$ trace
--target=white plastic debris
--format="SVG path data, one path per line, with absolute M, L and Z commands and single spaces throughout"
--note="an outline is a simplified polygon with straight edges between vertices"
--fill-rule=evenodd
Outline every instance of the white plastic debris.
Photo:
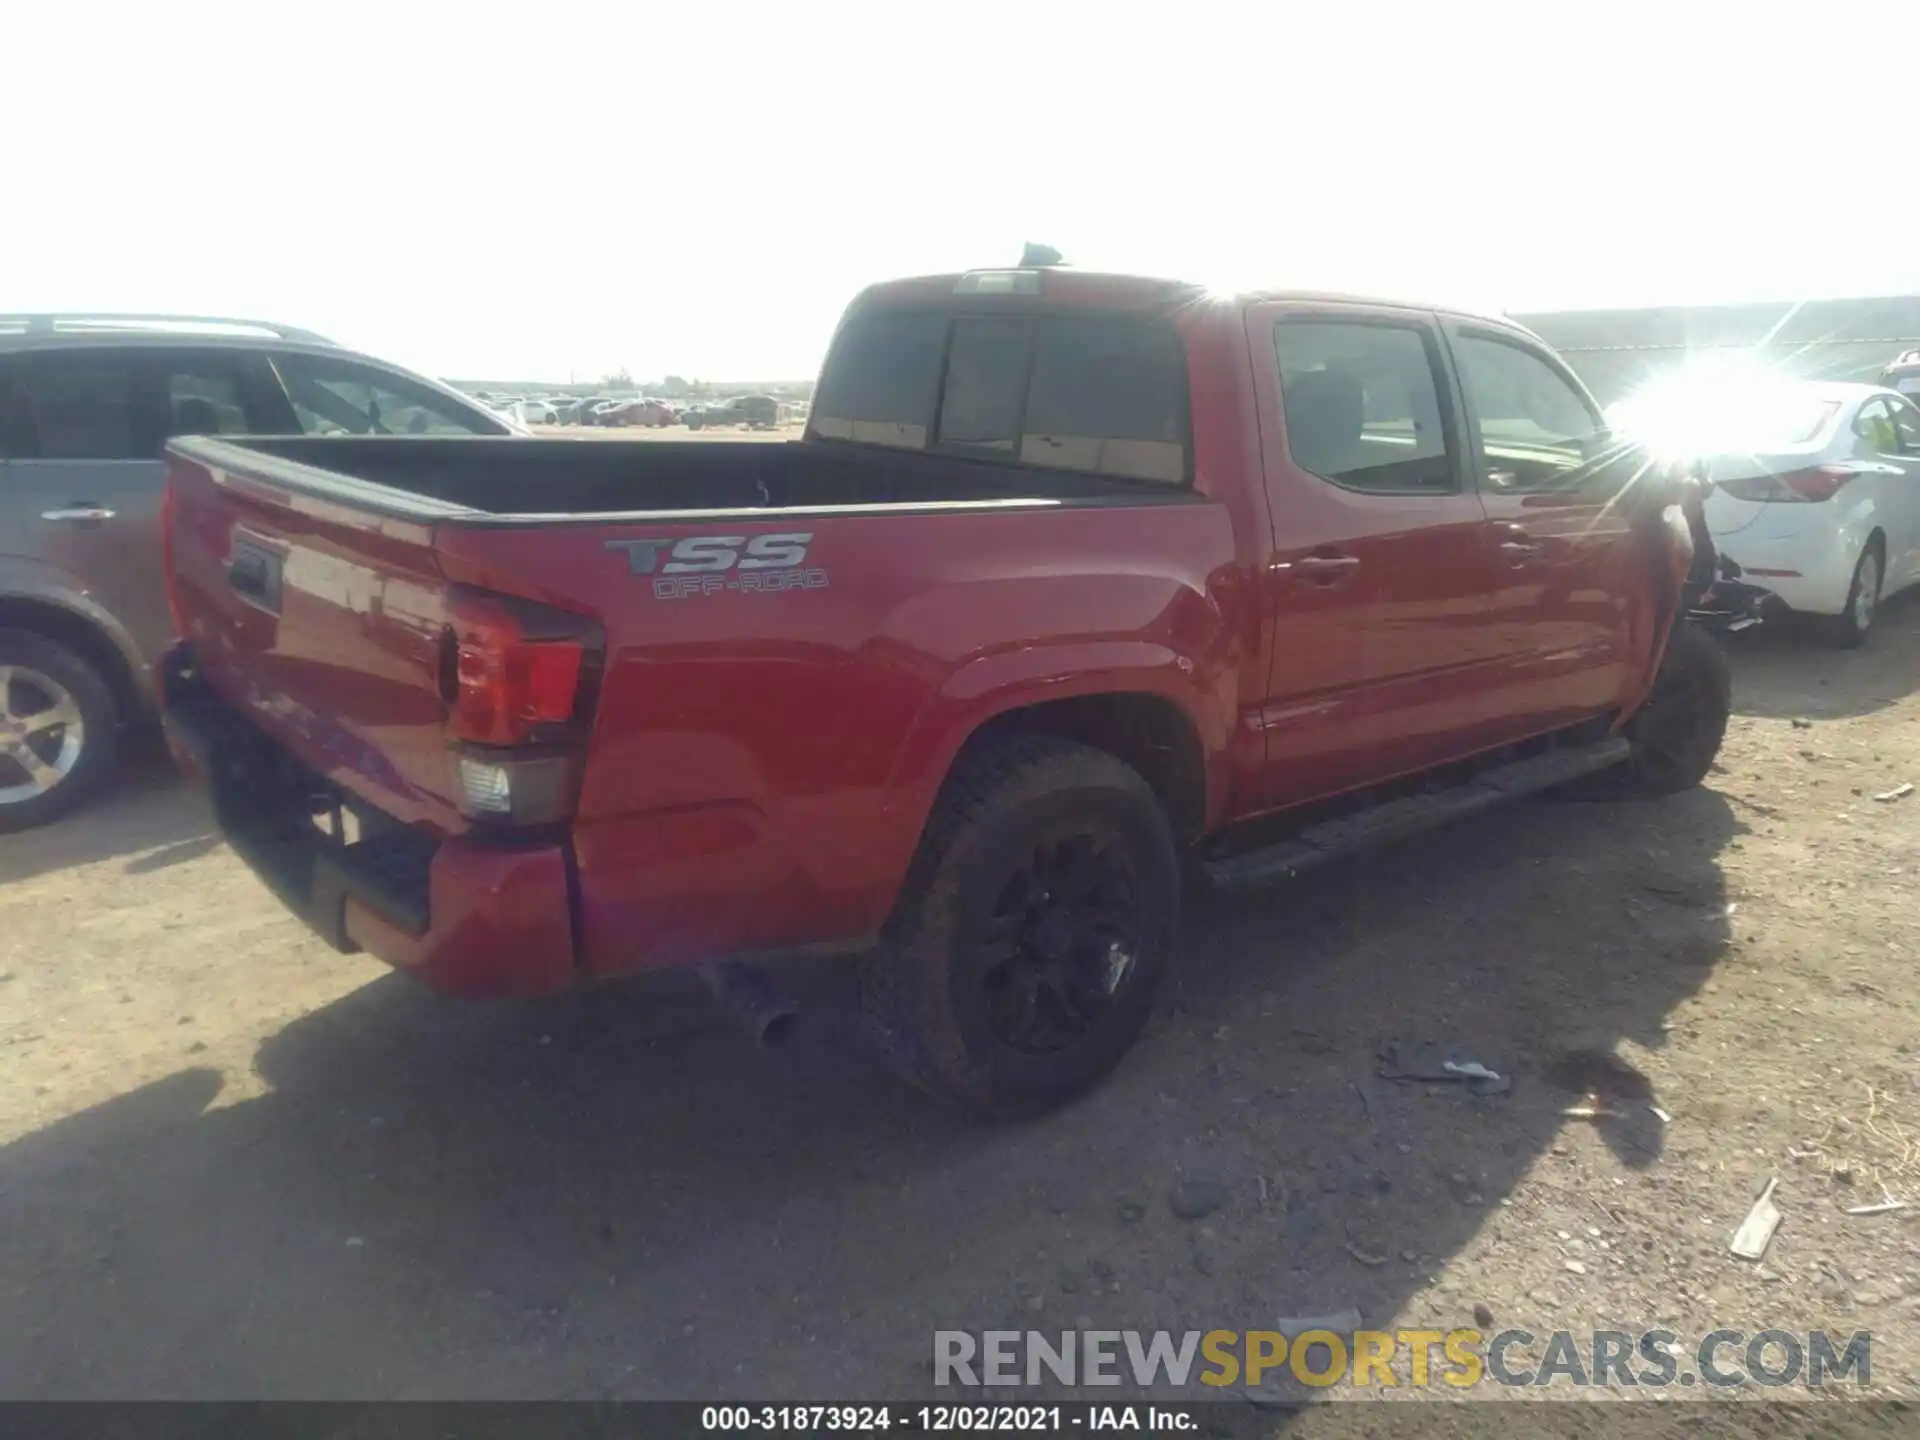
M 1882 1202 L 1846 1208 L 1845 1213 L 1850 1216 L 1870 1216 L 1899 1211 L 1908 1208 L 1907 1202 L 1900 1200 L 1889 1200 Z
M 1757 1261 L 1763 1257 L 1782 1218 L 1780 1212 L 1771 1199 L 1777 1185 L 1777 1177 L 1771 1177 L 1733 1237 L 1730 1246 L 1732 1253 L 1739 1257 Z
M 1356 1308 L 1350 1307 L 1328 1315 L 1279 1317 L 1275 1327 L 1291 1341 L 1307 1331 L 1321 1330 L 1340 1336 L 1350 1336 L 1362 1326 L 1362 1316 Z

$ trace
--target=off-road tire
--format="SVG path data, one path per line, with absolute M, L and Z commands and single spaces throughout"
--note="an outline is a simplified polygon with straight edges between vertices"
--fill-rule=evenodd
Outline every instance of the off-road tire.
M 111 687 L 92 665 L 65 646 L 31 631 L 9 628 L 0 630 L 0 667 L 16 666 L 38 672 L 65 688 L 79 710 L 85 734 L 78 759 L 63 779 L 38 796 L 0 805 L 0 833 L 16 832 L 43 825 L 73 810 L 115 769 L 120 714 Z
M 1651 692 L 1623 730 L 1633 749 L 1628 760 L 1567 786 L 1567 793 L 1580 798 L 1602 799 L 1667 796 L 1692 788 L 1704 781 L 1720 749 L 1731 713 L 1732 673 L 1723 649 L 1711 634 L 1683 619 L 1676 623 Z
M 1826 619 L 1825 638 L 1834 648 L 1855 649 L 1865 644 L 1872 631 L 1884 585 L 1884 550 L 1877 535 L 1870 538 L 1856 564 L 1843 613 Z M 1871 598 L 1862 606 L 1862 593 L 1869 583 L 1872 588 Z M 1867 577 L 1871 561 L 1871 580 Z
M 1044 1113 L 1088 1090 L 1112 1070 L 1142 1032 L 1173 954 L 1178 923 L 1180 868 L 1176 843 L 1163 807 L 1141 775 L 1107 752 L 1042 736 L 1010 736 L 977 744 L 963 754 L 937 800 L 881 946 L 862 963 L 861 1005 L 882 1056 L 909 1082 L 965 1109 L 997 1119 Z M 1129 867 L 1140 937 L 1127 978 L 1086 1034 L 1065 1048 L 1038 1055 L 1004 1045 L 963 995 L 968 935 L 993 910 L 1010 860 L 1063 833 L 1098 837 Z

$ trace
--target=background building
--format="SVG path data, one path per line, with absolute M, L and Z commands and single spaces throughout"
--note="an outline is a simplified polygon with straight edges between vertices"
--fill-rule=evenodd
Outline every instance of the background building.
M 1900 352 L 1920 346 L 1920 295 L 1912 296 L 1644 309 L 1573 311 L 1512 315 L 1559 351 L 1604 404 L 1611 404 L 1651 377 L 1676 367 L 1690 356 L 1751 354 L 1755 360 L 1790 373 L 1815 378 L 1870 381 Z

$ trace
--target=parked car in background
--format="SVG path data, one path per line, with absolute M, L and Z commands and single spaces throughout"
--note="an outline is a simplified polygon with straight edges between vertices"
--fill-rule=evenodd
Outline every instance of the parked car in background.
M 368 950 L 437 987 L 470 994 L 537 994 L 653 966 L 694 965 L 763 1040 L 791 1019 L 771 972 L 717 959 L 839 949 L 860 953 L 862 1000 L 883 1054 L 916 1083 L 980 1112 L 1024 1115 L 1079 1094 L 1117 1064 L 1146 1023 L 1176 947 L 1184 876 L 1253 886 L 1511 796 L 1578 782 L 1618 795 L 1676 793 L 1708 773 L 1729 717 L 1729 672 L 1713 639 L 1687 622 L 1697 568 L 1713 573 L 1693 486 L 1617 453 L 1580 381 L 1532 334 L 1507 322 L 1420 307 L 1281 291 L 1228 297 L 1148 278 L 1023 269 L 931 277 L 868 288 L 836 333 L 805 437 L 790 444 L 178 439 L 173 445 L 171 589 L 184 637 L 165 665 L 167 733 L 237 852 L 332 945 Z M 369 606 L 338 574 L 406 602 Z
M 650 398 L 637 398 L 613 402 L 600 411 L 598 423 L 616 427 L 662 428 L 680 423 L 680 416 L 673 408 L 662 401 Z
M 593 407 L 602 397 L 588 396 L 590 397 L 569 397 L 562 401 L 553 401 L 558 423 L 565 425 L 585 425 L 591 423 L 591 412 Z
M 163 584 L 160 527 L 165 441 L 176 435 L 509 435 L 514 427 L 459 391 L 293 328 L 256 322 L 167 317 L 0 315 L 0 677 L 0 832 L 41 823 L 69 809 L 112 769 L 118 730 L 152 715 L 150 665 L 171 634 Z
M 1881 384 L 1911 398 L 1920 404 L 1920 348 L 1903 353 L 1887 366 L 1881 377 Z
M 742 396 L 697 407 L 686 412 L 684 421 L 692 429 L 727 426 L 739 426 L 762 429 L 774 428 L 778 422 L 778 404 L 772 397 L 761 395 Z
M 1791 610 L 1820 618 L 1831 641 L 1848 648 L 1867 639 L 1884 598 L 1920 581 L 1920 411 L 1910 399 L 1883 386 L 1783 380 L 1756 380 L 1740 391 L 1718 382 L 1696 388 L 1679 382 L 1659 398 L 1656 409 L 1622 412 L 1626 433 L 1664 432 L 1661 447 L 1686 450 L 1701 463 L 1713 488 L 1704 509 L 1715 546 L 1739 566 L 1744 580 L 1767 589 Z
M 602 406 L 610 404 L 619 398 L 605 395 L 591 395 L 575 400 L 573 410 L 573 417 L 569 422 L 563 415 L 563 423 L 571 423 L 586 426 L 599 424 L 598 412 Z
M 558 414 L 553 405 L 546 401 L 537 399 L 522 399 L 515 402 L 512 408 L 513 417 L 522 425 L 552 425 L 558 423 Z

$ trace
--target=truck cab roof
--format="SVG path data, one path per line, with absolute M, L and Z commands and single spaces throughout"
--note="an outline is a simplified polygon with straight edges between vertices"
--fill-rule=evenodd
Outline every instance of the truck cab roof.
M 1052 266 L 973 270 L 904 278 L 876 283 L 861 293 L 853 307 L 950 308 L 958 300 L 1051 308 L 1096 309 L 1114 313 L 1163 313 L 1203 304 L 1294 303 L 1363 306 L 1444 314 L 1531 335 L 1531 330 L 1506 317 L 1400 297 L 1288 288 L 1221 289 L 1193 281 L 1128 273 L 1094 271 Z

